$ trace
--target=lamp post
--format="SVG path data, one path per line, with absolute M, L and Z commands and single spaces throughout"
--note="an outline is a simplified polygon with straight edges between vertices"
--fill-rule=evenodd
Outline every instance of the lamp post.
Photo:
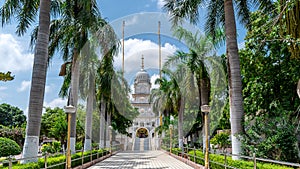
M 172 135 L 173 125 L 171 124 L 169 125 L 170 135 L 170 151 L 169 149 L 171 155 L 172 151 Z
M 205 147 L 205 169 L 209 169 L 209 143 L 208 139 L 209 141 L 208 126 L 208 115 L 210 111 L 210 106 L 206 105 L 202 105 L 201 107 L 201 111 L 204 113 L 205 129 L 205 138 L 206 136 L 205 144 L 206 142 Z
M 172 135 L 173 137 L 172 133 L 173 127 L 173 122 L 174 118 L 171 114 L 170 119 L 170 123 L 169 127 L 170 133 L 170 151 L 169 149 L 171 155 L 172 152 Z
M 112 156 L 112 127 L 110 124 L 109 128 L 109 132 L 110 138 L 109 136 L 110 146 L 110 153 Z
M 67 163 L 67 169 L 70 169 L 71 167 L 71 159 L 70 144 L 70 140 L 71 124 L 71 114 L 75 113 L 75 107 L 71 105 L 66 106 L 64 107 L 66 114 L 67 112 L 68 118 L 68 125 L 67 140 L 67 159 L 66 157 Z

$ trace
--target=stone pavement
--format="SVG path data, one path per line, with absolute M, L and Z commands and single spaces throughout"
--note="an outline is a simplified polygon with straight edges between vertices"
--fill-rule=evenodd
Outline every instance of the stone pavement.
M 105 159 L 105 160 L 90 167 L 89 169 L 191 169 L 193 168 L 180 161 L 170 156 L 164 152 L 162 151 L 124 151 L 126 152 L 121 152 L 109 158 Z

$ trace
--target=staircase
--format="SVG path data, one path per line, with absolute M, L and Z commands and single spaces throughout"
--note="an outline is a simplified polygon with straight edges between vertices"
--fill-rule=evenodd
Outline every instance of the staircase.
M 135 138 L 133 146 L 133 151 L 145 151 L 150 150 L 151 145 L 150 145 L 151 143 L 149 138 Z

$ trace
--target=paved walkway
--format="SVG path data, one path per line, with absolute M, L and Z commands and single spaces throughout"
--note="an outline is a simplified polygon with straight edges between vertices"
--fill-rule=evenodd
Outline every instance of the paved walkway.
M 121 152 L 99 163 L 98 163 L 88 169 L 142 169 L 191 169 L 193 168 L 180 161 L 172 157 L 161 151 L 128 151 L 126 152 Z

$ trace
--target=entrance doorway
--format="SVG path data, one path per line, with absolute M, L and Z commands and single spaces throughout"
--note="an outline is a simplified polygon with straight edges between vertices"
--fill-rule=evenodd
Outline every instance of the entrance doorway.
M 136 137 L 141 138 L 147 138 L 149 134 L 147 129 L 145 128 L 139 128 L 136 133 Z

